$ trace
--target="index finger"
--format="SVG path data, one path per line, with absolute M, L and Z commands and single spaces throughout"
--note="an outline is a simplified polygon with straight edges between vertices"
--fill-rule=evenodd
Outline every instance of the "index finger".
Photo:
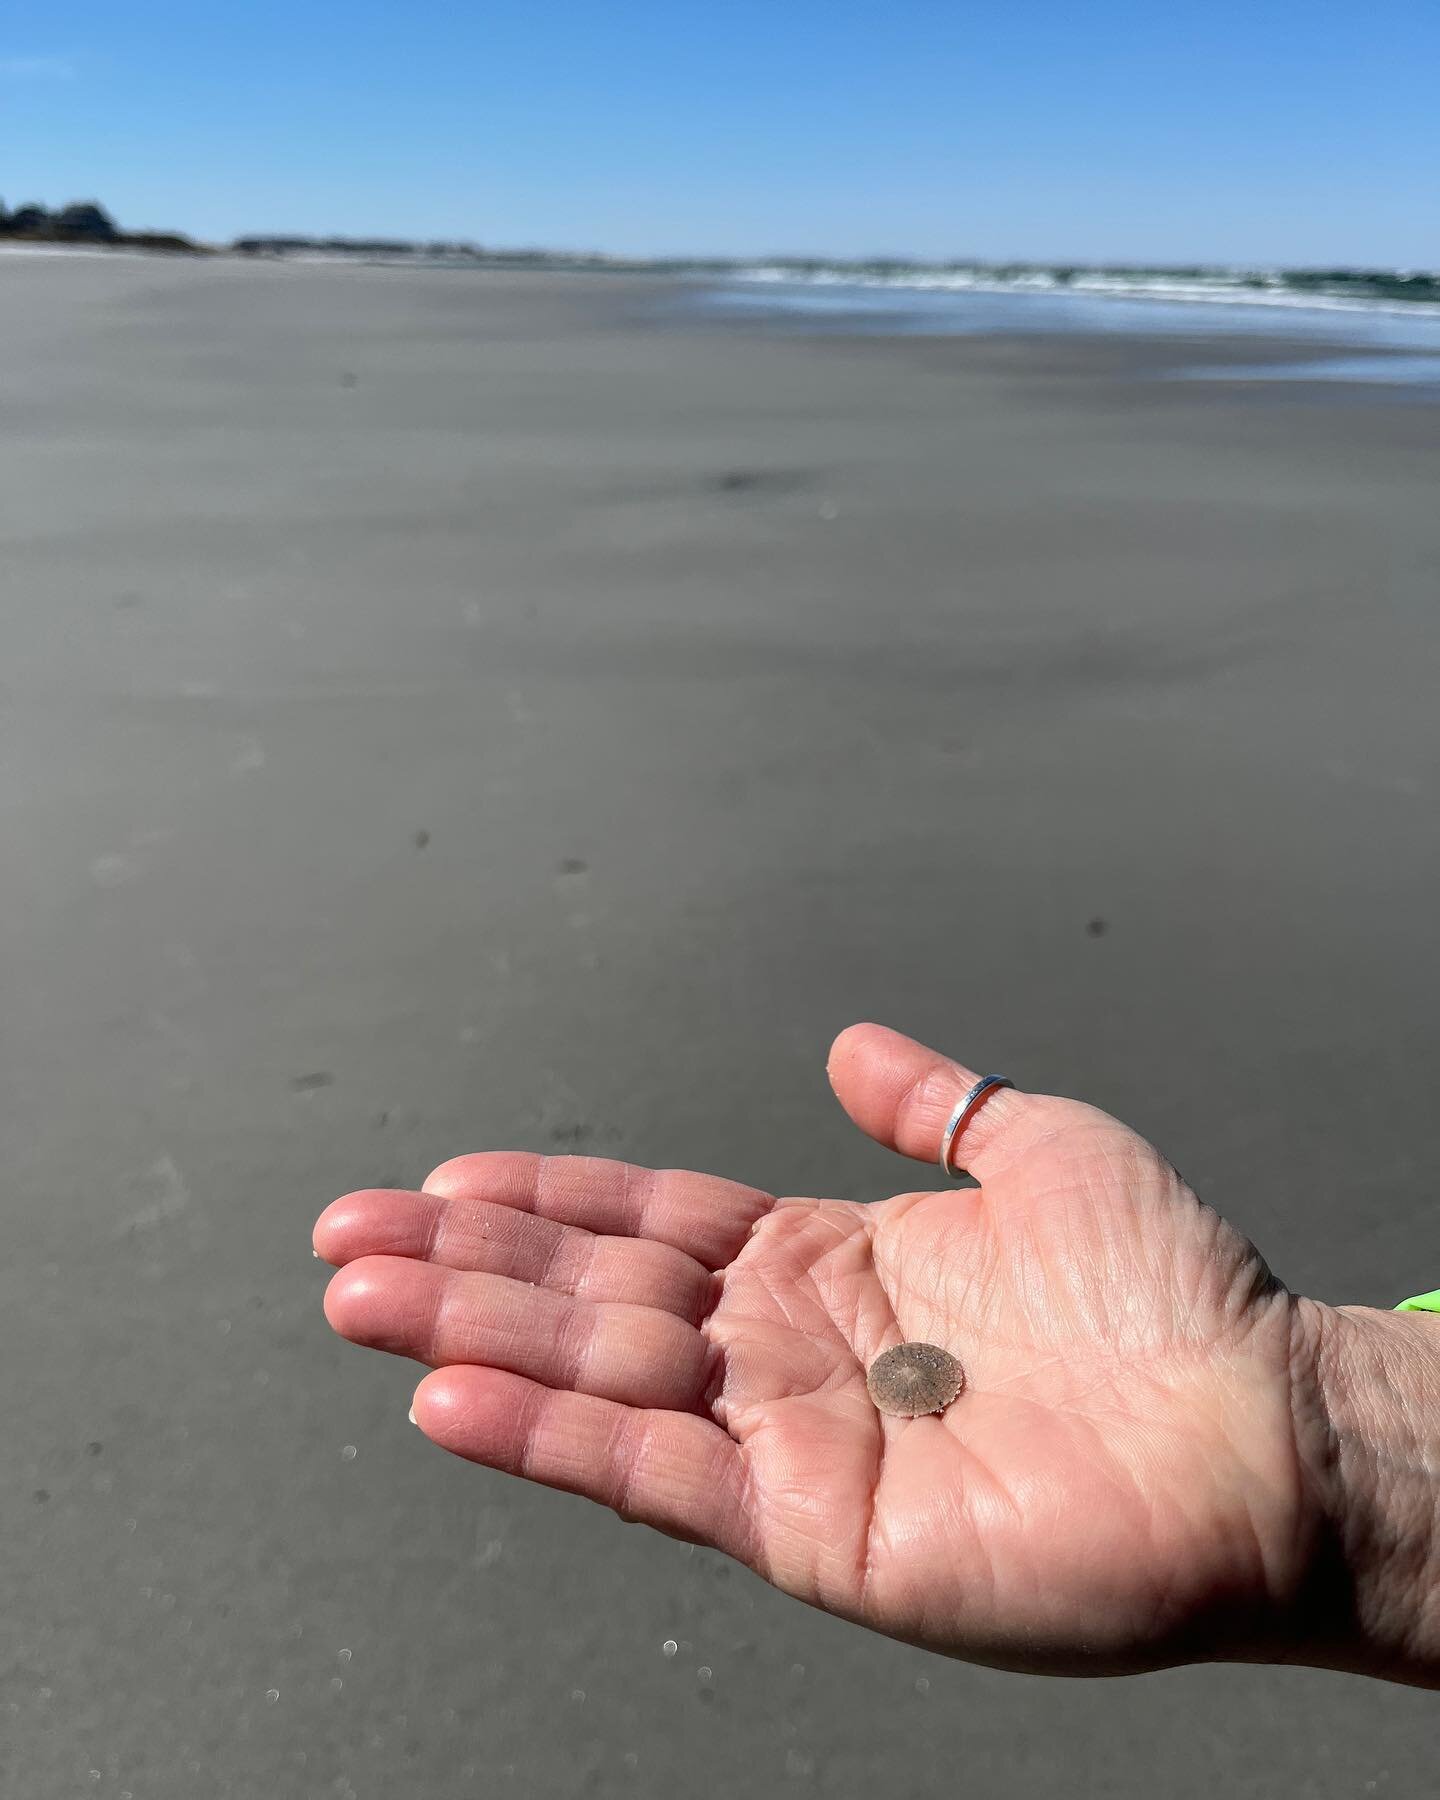
M 680 1249 L 712 1271 L 726 1266 L 746 1243 L 752 1225 L 775 1205 L 771 1195 L 723 1178 L 685 1170 L 652 1170 L 606 1159 L 578 1156 L 548 1156 L 517 1152 L 489 1152 L 456 1157 L 437 1168 L 424 1182 L 424 1192 L 456 1200 L 481 1201 L 512 1207 L 599 1235 L 649 1239 Z

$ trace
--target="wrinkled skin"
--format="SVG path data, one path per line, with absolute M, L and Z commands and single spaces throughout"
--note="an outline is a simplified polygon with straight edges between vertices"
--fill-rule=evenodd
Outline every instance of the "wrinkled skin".
M 726 1550 L 791 1594 L 891 1635 L 968 1658 L 1024 1669 L 1100 1674 L 1201 1657 L 1269 1656 L 1304 1588 L 1318 1530 L 1307 1486 L 1304 1308 L 1272 1279 L 1254 1247 L 1204 1207 L 1157 1151 L 1115 1119 L 1075 1102 L 997 1090 L 965 1125 L 956 1153 L 982 1186 L 902 1193 L 879 1204 L 773 1198 L 716 1177 L 502 1152 L 461 1157 L 440 1167 L 419 1193 L 363 1192 L 334 1203 L 316 1226 L 316 1249 L 340 1268 L 326 1297 L 329 1320 L 346 1337 L 431 1364 L 413 1403 L 421 1431 L 457 1455 L 591 1497 L 662 1530 Z M 904 1153 L 932 1160 L 948 1113 L 973 1073 L 889 1030 L 860 1025 L 837 1040 L 829 1068 L 838 1099 L 863 1130 Z M 940 1344 L 964 1363 L 966 1389 L 941 1416 L 884 1419 L 866 1395 L 865 1369 L 878 1353 L 903 1339 Z

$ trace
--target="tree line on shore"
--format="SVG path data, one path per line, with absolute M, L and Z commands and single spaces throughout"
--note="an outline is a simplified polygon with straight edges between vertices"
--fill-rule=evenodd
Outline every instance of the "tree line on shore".
M 0 239 L 30 243 L 142 248 L 206 254 L 217 249 L 177 232 L 123 230 L 96 200 L 73 201 L 54 209 L 33 201 L 9 210 L 0 200 Z M 315 252 L 364 256 L 424 256 L 484 260 L 496 258 L 520 264 L 556 260 L 545 251 L 490 252 L 472 243 L 290 235 L 255 235 L 237 238 L 227 248 L 242 254 L 270 256 Z M 601 258 L 567 259 L 600 262 Z
M 228 246 L 206 245 L 178 232 L 124 231 L 104 207 L 94 200 L 83 200 L 53 209 L 34 201 L 9 209 L 0 200 L 0 241 L 104 247 L 123 247 L 207 254 L 223 247 L 235 253 L 274 257 L 310 253 L 367 257 L 425 257 L 505 263 L 508 267 L 552 264 L 603 266 L 613 259 L 596 256 L 557 255 L 543 250 L 492 251 L 471 242 L 291 235 L 254 235 L 238 237 Z
M 105 246 L 124 246 L 151 249 L 200 252 L 202 247 L 181 233 L 148 231 L 130 232 L 121 230 L 105 209 L 95 201 L 74 201 L 54 210 L 33 201 L 9 210 L 0 200 L 0 239 L 37 243 L 54 243 Z

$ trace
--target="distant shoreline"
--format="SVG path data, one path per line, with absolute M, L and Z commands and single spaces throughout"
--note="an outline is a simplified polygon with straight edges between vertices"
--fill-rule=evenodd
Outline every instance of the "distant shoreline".
M 1385 304 L 1407 308 L 1440 306 L 1440 271 L 1363 268 L 1255 268 L 1197 264 L 1053 263 L 967 259 L 940 262 L 898 259 L 631 257 L 525 249 L 503 250 L 458 243 L 244 236 L 228 247 L 233 253 L 266 257 L 375 261 L 518 269 L 689 275 L 812 285 L 992 292 L 1029 291 L 1259 304 Z
M 80 202 L 52 214 L 33 204 L 0 216 L 0 248 L 129 252 L 390 266 L 684 276 L 782 286 L 979 294 L 1040 293 L 1319 310 L 1383 310 L 1440 317 L 1440 271 L 1355 267 L 1270 268 L 1220 265 L 904 259 L 900 258 L 730 257 L 639 257 L 530 248 L 503 249 L 461 241 L 247 234 L 225 244 L 207 244 L 176 232 L 123 232 L 95 202 Z

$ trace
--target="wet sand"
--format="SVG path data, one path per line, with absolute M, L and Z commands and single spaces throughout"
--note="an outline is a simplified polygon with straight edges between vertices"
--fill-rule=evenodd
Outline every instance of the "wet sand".
M 1421 1791 L 1433 1763 L 1433 1699 L 1305 1671 L 1191 1670 L 1125 1683 L 1038 1682 L 950 1665 L 808 1612 L 718 1558 L 441 1456 L 405 1422 L 413 1373 L 329 1337 L 307 1233 L 321 1204 L 354 1185 L 410 1184 L 457 1150 L 508 1144 L 706 1166 L 779 1190 L 878 1196 L 917 1179 L 846 1125 L 822 1076 L 830 1034 L 856 1017 L 879 1017 L 1031 1086 L 1083 1093 L 1145 1127 L 1298 1288 L 1384 1304 L 1437 1279 L 1435 954 L 1440 408 L 1369 388 L 1165 383 L 1174 347 L 1015 340 L 888 343 L 682 323 L 666 290 L 641 281 L 37 257 L 0 261 L 0 547 L 4 560 L 5 1221 L 0 1340 L 7 1382 L 0 1770 L 7 1793 L 159 1797 L 776 1794 L 1253 1796 Z

